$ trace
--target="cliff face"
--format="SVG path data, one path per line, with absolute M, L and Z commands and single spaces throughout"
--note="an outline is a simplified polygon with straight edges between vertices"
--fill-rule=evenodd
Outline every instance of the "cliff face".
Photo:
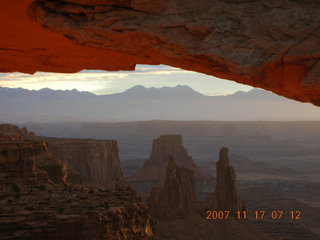
M 69 168 L 78 172 L 79 172 L 84 182 L 102 185 L 110 188 L 114 188 L 116 183 L 123 180 L 123 176 L 120 164 L 118 146 L 116 141 L 108 140 L 78 139 L 66 139 L 44 138 L 49 144 L 48 150 L 53 153 L 65 162 Z
M 174 161 L 172 157 L 168 164 L 166 174 L 166 178 L 165 182 L 163 186 L 152 188 L 149 199 L 149 204 L 152 214 L 152 216 L 158 219 L 176 219 L 185 215 L 195 210 L 195 201 L 196 199 L 194 178 L 192 170 L 185 168 L 179 167 Z
M 268 236 L 246 221 L 237 220 L 232 217 L 234 211 L 242 210 L 243 206 L 237 195 L 235 187 L 235 174 L 228 160 L 228 151 L 225 147 L 220 150 L 220 158 L 218 162 L 216 192 L 210 196 L 205 202 L 201 201 L 196 201 L 193 172 L 189 169 L 180 167 L 175 163 L 173 158 L 168 162 L 165 184 L 152 189 L 149 199 L 149 205 L 152 215 L 155 220 L 155 235 L 156 239 L 182 240 L 205 239 L 210 239 L 223 240 L 221 239 L 236 240 L 242 239 L 251 240 L 271 240 L 272 238 Z M 219 220 L 205 219 L 208 215 L 207 211 L 219 211 L 222 210 L 230 210 L 230 218 Z
M 17 141 L 32 140 L 34 145 L 32 145 L 33 151 L 37 151 L 37 155 L 32 160 L 37 166 L 48 173 L 50 179 L 55 182 L 66 182 L 69 175 L 69 181 L 79 183 L 83 180 L 84 182 L 103 185 L 110 188 L 114 188 L 117 182 L 123 180 L 123 176 L 120 164 L 118 146 L 116 141 L 108 140 L 78 139 L 62 139 L 39 137 L 30 132 L 25 128 L 20 128 L 16 126 L 8 124 L 2 124 L 0 127 L 0 143 L 4 143 Z M 19 143 L 21 148 L 31 152 L 30 143 Z M 67 170 L 66 163 L 71 169 Z M 17 147 L 17 154 L 20 154 Z M 81 180 L 77 172 L 81 175 Z M 29 166 L 26 162 L 24 165 Z M 26 161 L 24 157 L 21 157 Z
M 175 219 L 196 212 L 201 205 L 212 209 L 226 211 L 230 211 L 230 213 L 234 213 L 237 211 L 241 211 L 244 209 L 244 205 L 237 193 L 235 184 L 236 176 L 235 172 L 228 159 L 228 149 L 224 147 L 220 149 L 220 156 L 217 162 L 217 180 L 214 193 L 208 196 L 206 201 L 197 206 L 196 202 L 195 185 L 194 175 L 192 170 L 186 168 L 180 167 L 175 163 L 174 158 L 169 157 L 170 160 L 167 166 L 166 173 L 166 178 L 163 186 L 158 187 L 154 187 L 151 191 L 149 199 L 149 205 L 154 217 L 158 219 Z
M 47 151 L 46 147 L 46 151 L 36 155 L 35 158 L 36 166 L 41 169 L 45 171 L 48 175 L 49 179 L 56 183 L 62 183 L 67 182 L 68 176 L 68 172 L 66 164 L 56 156 L 53 154 Z M 47 147 L 47 145 L 45 142 L 46 146 Z
M 319 92 L 320 54 L 318 46 L 320 35 L 318 23 L 320 19 L 319 1 L 271 0 L 267 1 L 251 0 L 242 1 L 230 0 L 203 1 L 155 0 L 94 1 L 74 0 L 53 1 L 47 0 L 37 0 L 32 5 L 32 0 L 5 0 L 0 3 L 2 20 L 0 27 L 4 33 L 0 41 L 2 62 L 1 71 L 14 71 L 31 72 L 40 71 L 74 72 L 84 69 L 125 70 L 133 70 L 136 64 L 164 64 L 228 79 L 273 91 L 278 94 L 301 101 L 307 101 L 319 105 Z M 53 32 L 46 31 L 42 28 L 51 30 Z M 32 22 L 29 17 L 36 22 Z
M 155 180 L 164 181 L 166 174 L 166 169 L 169 162 L 169 157 L 172 157 L 177 165 L 184 168 L 191 169 L 194 173 L 196 179 L 210 179 L 210 175 L 209 175 L 197 167 L 193 161 L 193 159 L 189 156 L 186 148 L 184 148 L 181 135 L 163 135 L 153 141 L 151 154 L 149 158 L 144 163 L 143 169 L 129 179 L 133 181 L 146 180 Z
M 194 172 L 194 175 L 197 182 L 206 182 L 212 180 L 212 177 L 196 166 L 192 158 L 188 154 L 187 149 L 184 148 L 181 135 L 163 135 L 153 141 L 152 147 L 152 151 L 150 157 L 146 160 L 142 169 L 135 174 L 127 178 L 128 182 L 135 184 L 136 187 L 147 192 L 151 189 L 150 187 L 156 186 L 161 184 L 165 181 L 166 177 L 166 170 L 169 162 L 169 158 L 172 157 L 177 165 L 184 168 L 188 169 Z
M 46 143 L 28 137 L 19 135 L 19 128 L 10 128 L 10 132 L 6 132 L 7 126 L 0 125 L 0 216 L 0 239 L 12 240 L 16 239 L 35 240 L 45 239 L 54 240 L 59 239 L 68 240 L 79 239 L 83 240 L 100 239 L 152 239 L 151 217 L 146 206 L 134 190 L 124 185 L 118 184 L 113 192 L 106 188 L 89 188 L 79 185 L 70 184 L 66 182 L 66 171 L 59 171 L 63 162 L 55 156 L 47 152 Z M 41 165 L 42 169 L 37 165 L 38 158 L 42 161 Z M 55 177 L 50 180 L 50 176 Z
M 63 139 L 40 137 L 36 136 L 25 128 L 20 128 L 16 126 L 8 124 L 2 124 L 0 127 L 0 142 L 7 146 L 8 142 L 19 142 L 20 146 L 16 148 L 16 154 L 24 154 L 21 158 L 27 161 L 25 157 L 29 153 L 19 152 L 20 148 L 30 151 L 29 155 L 33 152 L 37 153 L 31 160 L 27 160 L 31 163 L 23 163 L 22 165 L 29 168 L 32 162 L 40 169 L 44 170 L 48 175 L 51 181 L 57 182 L 65 182 L 82 183 L 80 182 L 105 186 L 109 188 L 114 188 L 117 182 L 123 181 L 123 176 L 120 164 L 118 146 L 116 141 L 108 140 L 78 139 Z M 10 145 L 9 148 L 15 147 Z M 24 142 L 29 140 L 32 142 Z
M 35 135 L 33 134 L 35 133 L 29 132 L 27 128 L 20 128 L 14 125 L 8 124 L 0 124 L 0 142 L 4 142 L 17 141 L 21 140 L 25 138 L 29 138 Z
M 196 167 L 191 157 L 189 156 L 186 148 L 184 148 L 181 135 L 163 135 L 153 141 L 152 146 L 152 150 L 151 155 L 149 159 L 144 162 L 144 167 L 155 166 L 166 167 L 169 162 L 169 156 L 176 160 L 174 161 L 179 165 L 191 168 Z
M 0 174 L 4 184 L 11 184 L 12 180 L 17 178 L 20 182 L 31 183 L 42 183 L 48 181 L 48 174 L 37 167 L 35 161 L 35 155 L 45 151 L 47 146 L 43 143 L 33 142 L 29 141 L 25 142 L 13 142 L 0 142 Z
M 230 164 L 228 156 L 228 148 L 220 148 L 220 155 L 216 165 L 217 165 L 217 181 L 215 190 L 215 194 L 218 208 L 222 210 L 228 210 L 231 212 L 240 211 L 244 207 L 237 193 L 235 184 L 236 176 L 234 169 Z
M 52 181 L 56 183 L 60 183 L 66 182 L 68 177 L 66 164 L 57 157 L 48 151 L 48 143 L 44 141 L 36 141 L 37 137 L 31 132 L 29 132 L 27 128 L 20 128 L 14 125 L 8 124 L 0 124 L 0 141 L 2 158 L 3 157 L 11 159 L 7 166 L 3 165 L 3 174 L 9 176 L 13 175 L 18 177 L 33 176 L 33 172 L 42 172 Z M 20 165 L 19 169 L 15 168 Z M 19 163 L 15 162 L 19 160 Z
M 37 183 L 44 183 L 49 182 L 48 173 L 44 171 L 36 165 L 36 156 L 43 153 L 47 152 L 47 144 L 43 142 L 32 141 L 33 134 L 28 132 L 27 128 L 20 128 L 16 126 L 8 124 L 0 124 L 0 176 L 3 180 L 2 184 L 9 185 L 17 179 L 18 182 L 34 184 Z

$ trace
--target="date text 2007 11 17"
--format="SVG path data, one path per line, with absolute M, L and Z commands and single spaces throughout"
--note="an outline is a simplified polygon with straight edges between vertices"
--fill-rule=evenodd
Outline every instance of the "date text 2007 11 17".
M 249 218 L 249 217 L 258 220 L 262 220 L 266 218 L 267 218 L 275 220 L 285 219 L 283 218 L 294 220 L 301 220 L 301 212 L 299 211 L 286 211 L 276 210 L 274 211 L 269 211 L 271 212 L 263 211 L 255 211 L 251 213 L 250 213 L 246 211 L 236 211 L 231 213 L 230 211 L 207 211 L 206 214 L 206 219 L 209 220 L 220 220 L 227 219 L 231 217 L 235 218 L 241 220 L 239 219 L 245 220 Z

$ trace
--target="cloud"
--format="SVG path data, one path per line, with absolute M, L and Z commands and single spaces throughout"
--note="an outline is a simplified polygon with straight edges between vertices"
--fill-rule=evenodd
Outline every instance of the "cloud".
M 10 73 L 0 77 L 0 82 L 4 81 L 6 82 L 11 81 L 23 83 L 24 82 L 38 82 L 61 81 L 85 81 L 94 79 L 95 80 L 118 79 L 122 79 L 127 77 L 128 75 L 127 73 L 111 72 L 98 73 L 94 72 L 90 73 L 86 72 L 81 72 L 72 74 L 54 73 L 38 72 L 32 75 L 20 73 Z
M 110 72 L 98 70 L 84 70 L 78 73 L 69 74 L 59 73 L 38 72 L 32 75 L 15 72 L 16 73 L 4 73 L 0 74 L 0 87 L 6 87 L 15 88 L 20 87 L 32 90 L 38 90 L 42 88 L 50 88 L 56 90 L 70 90 L 75 88 L 80 91 L 89 91 L 98 94 L 103 94 L 121 92 L 135 85 L 143 85 L 147 87 L 161 87 L 165 86 L 172 87 L 179 84 L 183 85 L 187 85 L 200 92 L 210 95 L 221 95 L 228 94 L 240 90 L 247 90 L 252 88 L 250 87 L 219 79 L 212 76 L 184 70 L 163 65 L 137 65 L 135 71 L 126 71 Z
M 90 70 L 85 70 L 78 73 L 67 74 L 63 73 L 56 73 L 38 72 L 32 75 L 17 72 L 13 73 L 1 74 L 0 77 L 0 82 L 1 86 L 8 87 L 15 87 L 24 85 L 28 85 L 38 83 L 47 84 L 45 83 L 58 82 L 72 81 L 79 82 L 83 81 L 85 82 L 93 80 L 96 81 L 102 80 L 105 81 L 117 79 L 124 79 L 129 77 L 129 75 L 166 75 L 178 73 L 190 73 L 190 72 L 176 68 L 172 68 L 167 66 L 159 65 L 161 66 L 149 66 L 141 65 L 137 66 L 136 70 L 131 72 L 125 71 L 114 72 L 110 72 Z
M 71 89 L 76 88 L 80 90 L 84 90 L 93 91 L 97 89 L 101 88 L 101 85 L 108 86 L 108 81 L 112 81 L 116 79 L 124 79 L 128 77 L 128 73 L 112 72 L 83 72 L 72 74 L 52 73 L 38 72 L 32 75 L 20 73 L 16 73 L 2 74 L 0 77 L 0 87 L 6 87 L 15 88 L 20 87 L 28 89 L 34 89 L 36 90 L 47 87 L 54 89 Z
M 158 65 L 154 66 L 150 65 L 138 65 L 133 73 L 134 74 L 157 74 L 155 75 L 161 74 L 165 74 L 167 75 L 170 74 L 180 73 L 189 74 L 194 72 L 184 70 L 182 69 L 171 67 L 163 65 Z
M 97 70 L 84 70 L 78 73 L 69 74 L 61 73 L 38 72 L 32 75 L 17 72 L 13 73 L 6 73 L 0 74 L 0 86 L 14 88 L 20 87 L 28 89 L 34 89 L 36 90 L 47 87 L 54 89 L 72 89 L 76 87 L 79 90 L 84 90 L 96 92 L 96 93 L 111 92 L 118 91 L 112 89 L 108 91 L 108 87 L 122 84 L 127 85 L 129 79 L 134 80 L 130 82 L 136 82 L 138 78 L 141 82 L 148 80 L 153 79 L 153 76 L 179 74 L 184 73 L 182 74 L 193 73 L 183 70 L 163 65 L 150 66 L 148 65 L 138 65 L 135 71 L 129 71 L 109 72 Z M 128 80 L 121 82 L 119 80 Z

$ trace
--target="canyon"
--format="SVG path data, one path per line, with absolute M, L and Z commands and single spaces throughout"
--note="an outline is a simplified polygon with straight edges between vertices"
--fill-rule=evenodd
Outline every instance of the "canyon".
M 0 127 L 0 205 L 1 239 L 41 239 L 45 237 L 49 239 L 74 239 L 75 235 L 78 239 L 91 239 L 92 235 L 99 239 L 209 239 L 213 238 L 233 240 L 240 239 L 258 240 L 285 239 L 295 240 L 306 239 L 314 240 L 319 238 L 317 224 L 318 208 L 298 200 L 282 197 L 274 192 L 268 192 L 269 187 L 261 188 L 261 182 L 236 182 L 236 173 L 230 162 L 228 148 L 221 148 L 218 155 L 216 167 L 206 167 L 207 173 L 200 169 L 193 161 L 183 143 L 181 135 L 166 134 L 154 139 L 150 156 L 138 172 L 132 176 L 140 176 L 141 184 L 147 184 L 151 192 L 140 193 L 126 183 L 122 173 L 117 144 L 112 140 L 105 140 L 39 137 L 27 129 L 3 123 Z M 230 218 L 221 220 L 207 219 L 207 211 L 222 210 L 233 212 L 246 210 L 250 213 L 262 208 L 271 212 L 274 208 L 290 210 L 298 209 L 307 214 L 301 222 L 294 222 L 286 220 L 276 222 L 267 218 L 263 221 L 252 220 L 237 220 L 235 214 L 230 214 Z M 200 200 L 196 182 L 204 176 L 212 180 L 206 182 L 206 191 L 202 192 Z M 286 186 L 272 187 L 281 193 Z M 158 180 L 150 185 L 149 177 L 153 177 Z M 313 195 L 316 203 L 317 195 L 315 191 Z M 88 171 L 95 175 L 87 175 Z M 305 199 L 312 200 L 307 195 Z M 60 229 L 66 229 L 61 233 Z
M 153 239 L 151 217 L 147 207 L 133 189 L 124 184 L 118 183 L 114 190 L 102 186 L 93 188 L 78 184 L 67 183 L 66 165 L 54 155 L 48 152 L 47 142 L 37 140 L 33 134 L 28 133 L 27 129 L 21 129 L 12 125 L 0 125 L 0 214 L 0 238 L 5 240 L 18 239 L 66 239 L 136 239 Z
M 241 190 L 237 190 L 235 172 L 228 159 L 228 149 L 222 148 L 216 167 L 210 162 L 201 166 L 216 169 L 216 186 L 210 183 L 212 177 L 196 166 L 178 136 L 162 136 L 157 140 L 150 156 L 138 173 L 124 178 L 119 158 L 118 144 L 114 141 L 86 139 L 38 137 L 27 129 L 6 124 L 0 126 L 0 238 L 5 240 L 24 239 L 68 240 L 73 239 L 187 239 L 228 239 L 269 240 L 273 238 L 288 239 L 318 239 L 319 184 L 317 168 L 319 152 L 317 123 L 309 123 L 301 131 L 309 129 L 307 141 L 298 142 L 300 134 L 293 125 L 285 123 L 269 126 L 263 123 L 254 123 L 261 131 L 255 132 L 249 122 L 250 136 L 246 138 L 230 123 L 222 123 L 214 128 L 230 142 L 240 145 L 245 141 L 244 153 L 253 153 L 248 145 L 257 146 L 255 154 L 270 158 L 285 151 L 289 152 L 290 159 L 275 163 L 279 159 L 275 158 L 269 162 L 278 167 L 276 172 L 265 164 L 256 164 L 264 174 L 258 182 L 255 174 L 242 172 Z M 319 40 L 320 1 L 274 0 L 218 0 L 214 1 L 144 0 L 59 0 L 2 0 L 0 4 L 1 21 L 0 56 L 0 72 L 20 72 L 32 74 L 38 71 L 73 73 L 85 69 L 114 71 L 125 70 L 134 71 L 137 64 L 166 65 L 206 74 L 268 90 L 288 98 L 320 106 L 320 63 Z M 263 221 L 257 224 L 231 219 L 219 222 L 206 220 L 204 215 L 208 209 L 227 209 L 233 211 L 247 208 L 252 211 L 262 207 L 267 209 L 302 208 L 309 214 L 301 223 Z M 294 140 L 288 145 L 282 137 L 270 140 L 268 129 L 278 133 L 280 128 L 287 128 Z M 130 184 L 146 180 L 150 196 L 139 193 L 124 181 L 128 179 Z M 259 183 L 260 188 L 270 187 L 276 194 L 254 188 L 243 189 L 243 185 L 254 186 Z M 203 188 L 202 195 L 207 196 L 205 200 L 197 200 L 197 187 L 199 180 Z M 272 152 L 268 154 L 264 142 L 272 142 Z M 280 191 L 299 200 L 281 198 Z M 154 137 L 151 132 L 156 132 L 152 122 L 148 138 Z M 215 144 L 221 146 L 224 139 L 216 138 Z M 204 159 L 212 158 L 205 152 L 200 152 Z M 104 136 L 99 125 L 97 135 Z M 272 178 L 269 182 L 265 180 L 271 173 Z M 83 129 L 92 127 L 87 122 Z M 299 163 L 301 155 L 305 165 Z M 254 194 L 267 195 L 259 198 Z M 149 206 L 144 202 L 146 197 L 149 202 Z M 244 162 L 255 166 L 244 158 Z M 310 151 L 316 154 L 306 156 Z M 249 204 L 242 202 L 245 197 Z M 127 142 L 133 139 L 125 138 Z
M 206 200 L 202 201 L 196 200 L 195 183 L 194 175 L 193 171 L 187 168 L 178 166 L 173 157 L 169 155 L 166 171 L 166 177 L 164 183 L 160 186 L 152 188 L 149 198 L 149 204 L 150 210 L 156 222 L 154 227 L 156 239 L 168 239 L 172 240 L 193 239 L 223 239 L 234 240 L 239 239 L 258 240 L 271 240 L 274 239 L 262 232 L 251 223 L 242 219 L 236 219 L 235 212 L 244 210 L 244 205 L 236 193 L 235 184 L 236 176 L 230 163 L 228 157 L 228 148 L 221 148 L 217 171 L 218 180 L 216 186 L 216 191 L 208 196 Z M 219 219 L 212 219 L 208 218 L 208 212 L 218 210 L 229 211 L 230 217 Z
M 0 129 L 0 192 L 1 198 L 0 205 L 1 239 L 11 240 L 16 239 L 72 239 L 76 237 L 80 239 L 139 239 L 161 239 L 163 235 L 171 232 L 159 231 L 154 234 L 153 229 L 159 229 L 167 227 L 172 223 L 168 220 L 179 221 L 186 217 L 193 221 L 200 221 L 200 231 L 208 229 L 215 229 L 206 225 L 206 220 L 198 214 L 200 204 L 196 202 L 195 181 L 194 175 L 207 176 L 202 170 L 198 169 L 182 144 L 182 138 L 178 135 L 165 135 L 155 139 L 153 152 L 146 166 L 155 164 L 160 171 L 167 164 L 164 176 L 160 176 L 164 182 L 164 186 L 153 187 L 149 199 L 149 209 L 137 192 L 123 182 L 116 141 L 102 141 L 86 139 L 64 139 L 41 137 L 37 136 L 26 128 L 21 128 L 8 124 L 1 124 Z M 231 187 L 225 183 L 230 181 L 234 183 L 235 178 L 228 175 L 218 183 L 218 189 Z M 79 182 L 70 183 L 68 175 L 68 165 L 73 167 L 73 175 L 78 174 Z M 95 167 L 99 168 L 101 172 L 94 172 L 96 178 L 88 178 L 87 172 Z M 247 234 L 250 239 L 257 239 L 239 228 L 236 232 L 240 235 Z M 94 152 L 98 157 L 101 143 L 103 155 L 98 158 L 89 153 Z M 224 196 L 234 196 L 234 188 L 231 192 L 225 191 Z M 223 169 L 218 169 L 223 173 L 230 167 L 223 164 Z M 238 201 L 230 198 L 227 202 L 232 205 Z M 187 221 L 178 224 L 183 228 L 187 227 Z M 219 163 L 224 162 L 229 163 L 225 155 Z M 112 175 L 120 168 L 119 177 Z M 108 167 L 115 163 L 118 168 L 112 169 Z M 172 237 L 168 239 L 176 239 L 175 233 L 171 231 Z M 216 234 L 224 235 L 222 228 Z M 256 234 L 265 235 L 256 229 Z M 108 179 L 102 179 L 103 176 L 108 176 Z M 74 171 L 78 167 L 80 172 Z M 247 225 L 243 223 L 244 230 Z

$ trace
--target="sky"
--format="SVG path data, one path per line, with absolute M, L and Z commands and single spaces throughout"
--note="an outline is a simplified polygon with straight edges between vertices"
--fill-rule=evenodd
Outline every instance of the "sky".
M 187 85 L 199 92 L 205 95 L 226 95 L 231 94 L 237 91 L 250 91 L 252 87 L 234 82 L 220 79 L 212 76 L 184 70 L 163 65 L 154 66 L 148 65 L 137 65 L 135 71 L 126 71 L 112 72 L 93 70 L 84 70 L 78 73 L 68 74 L 56 73 L 38 72 L 33 75 L 20 73 L 0 73 L 0 87 L 18 88 L 19 87 L 31 90 L 38 90 L 44 88 L 50 88 L 56 90 L 69 90 L 76 89 L 80 91 L 88 91 L 100 95 L 122 92 L 136 85 L 142 85 L 146 87 L 173 87 L 177 85 Z

